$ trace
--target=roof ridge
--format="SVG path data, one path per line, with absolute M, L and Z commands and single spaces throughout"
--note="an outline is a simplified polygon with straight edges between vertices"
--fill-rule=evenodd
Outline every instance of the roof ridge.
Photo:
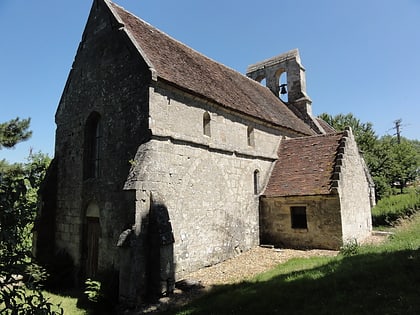
M 147 24 L 151 27 L 153 28 L 153 26 L 125 9 L 125 8 L 109 0 L 103 0 L 106 5 L 113 15 L 118 21 L 130 39 L 131 42 L 136 48 L 140 53 L 142 57 L 145 61 L 152 73 L 152 77 L 155 81 L 157 78 L 157 72 L 153 64 L 141 47 L 140 47 L 135 39 L 134 35 L 131 32 L 126 26 L 123 19 L 122 18 L 116 11 L 113 6 L 117 7 L 127 13 Z
M 251 79 L 244 74 L 209 57 L 185 44 L 109 0 L 102 0 L 121 24 L 122 28 L 147 64 L 152 74 L 152 78 L 155 82 L 159 79 L 175 85 L 182 89 L 195 93 L 224 107 L 279 127 L 290 130 L 299 135 L 309 135 L 313 133 L 312 129 L 277 97 L 258 82 Z
M 260 85 L 257 81 L 251 79 L 244 74 L 233 68 L 224 64 L 221 62 L 214 59 L 195 49 L 182 42 L 171 35 L 160 29 L 129 11 L 123 7 L 109 0 L 102 0 L 109 3 L 112 5 L 116 6 L 120 9 L 125 11 L 126 13 L 131 15 L 145 24 L 150 28 L 151 28 L 161 34 L 178 43 L 178 44 L 191 51 L 210 61 L 215 63 L 240 75 L 247 78 Z M 124 26 L 125 29 L 125 24 L 122 22 Z
M 302 141 L 304 139 L 312 138 L 331 137 L 340 135 L 344 136 L 345 132 L 346 131 L 338 131 L 338 132 L 323 134 L 318 134 L 305 136 L 292 138 L 287 138 L 283 140 L 289 141 L 298 140 Z

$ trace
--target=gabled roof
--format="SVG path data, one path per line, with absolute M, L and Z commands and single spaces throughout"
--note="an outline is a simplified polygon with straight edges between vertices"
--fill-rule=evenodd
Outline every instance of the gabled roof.
M 335 165 L 336 158 L 341 140 L 345 135 L 342 133 L 329 134 L 316 136 L 304 137 L 282 140 L 278 152 L 279 157 L 275 165 L 268 184 L 263 195 L 268 197 L 287 196 L 322 195 L 331 194 L 331 183 Z
M 319 123 L 326 133 L 336 133 L 337 131 L 329 124 L 324 120 L 318 117 L 316 119 L 318 123 Z
M 107 5 L 118 22 L 122 24 L 132 42 L 157 78 L 212 101 L 224 107 L 300 133 L 306 135 L 310 135 L 316 133 L 300 119 L 277 97 L 267 88 L 255 81 L 217 62 L 212 60 L 165 34 L 124 9 L 108 0 L 103 0 Z

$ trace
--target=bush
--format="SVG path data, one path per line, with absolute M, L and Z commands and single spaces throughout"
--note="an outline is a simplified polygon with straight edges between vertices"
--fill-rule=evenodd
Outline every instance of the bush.
M 5 308 L 1 312 L 1 314 L 11 315 L 18 314 L 23 314 L 21 315 L 30 314 L 55 315 L 63 315 L 65 310 L 59 305 L 55 305 L 48 300 L 40 290 L 32 291 L 26 288 L 24 284 L 17 285 L 13 285 L 2 288 L 2 299 L 0 302 L 5 304 Z
M 347 242 L 342 246 L 340 248 L 340 254 L 346 257 L 357 255 L 359 252 L 359 245 L 356 239 L 352 239 L 352 240 Z
M 391 226 L 398 220 L 402 218 L 410 216 L 420 209 L 420 191 L 413 189 L 409 193 L 398 195 L 394 195 L 381 199 L 378 203 L 372 210 L 372 220 L 374 226 L 386 225 Z
M 94 279 L 89 278 L 85 280 L 85 288 L 77 303 L 78 307 L 84 308 L 89 310 L 90 314 L 115 314 L 115 307 L 118 303 L 118 273 L 112 269 L 103 271 Z
M 101 282 L 93 280 L 89 278 L 85 281 L 85 285 L 86 287 L 84 293 L 85 293 L 89 301 L 96 303 L 102 298 L 103 298 L 103 294 L 101 291 Z

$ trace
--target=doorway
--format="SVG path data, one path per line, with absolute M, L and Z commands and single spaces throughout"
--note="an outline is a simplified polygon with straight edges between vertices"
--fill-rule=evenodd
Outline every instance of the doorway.
M 99 239 L 101 235 L 100 221 L 99 214 L 99 207 L 94 203 L 90 203 L 86 211 L 85 223 L 86 221 L 85 230 L 84 252 L 85 260 L 84 272 L 86 278 L 96 278 L 98 271 L 99 247 Z

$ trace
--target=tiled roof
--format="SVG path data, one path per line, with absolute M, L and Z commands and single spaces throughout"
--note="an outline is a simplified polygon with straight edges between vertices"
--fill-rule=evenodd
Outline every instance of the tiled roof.
M 118 21 L 124 25 L 125 30 L 143 57 L 156 72 L 158 78 L 211 100 L 226 108 L 252 116 L 273 124 L 293 130 L 305 135 L 310 135 L 315 133 L 267 88 L 238 72 L 210 59 L 160 31 L 112 2 L 105 0 L 105 2 L 111 10 Z
M 282 140 L 278 152 L 279 158 L 275 165 L 268 184 L 263 195 L 270 197 L 281 196 L 293 196 L 316 195 L 329 194 L 331 186 L 331 179 L 334 169 L 336 156 L 340 141 L 343 137 L 343 133 L 335 133 L 333 134 L 294 138 L 292 139 Z
M 337 132 L 332 126 L 322 119 L 320 118 L 316 118 L 316 119 L 321 126 L 327 134 L 328 133 L 335 133 Z

